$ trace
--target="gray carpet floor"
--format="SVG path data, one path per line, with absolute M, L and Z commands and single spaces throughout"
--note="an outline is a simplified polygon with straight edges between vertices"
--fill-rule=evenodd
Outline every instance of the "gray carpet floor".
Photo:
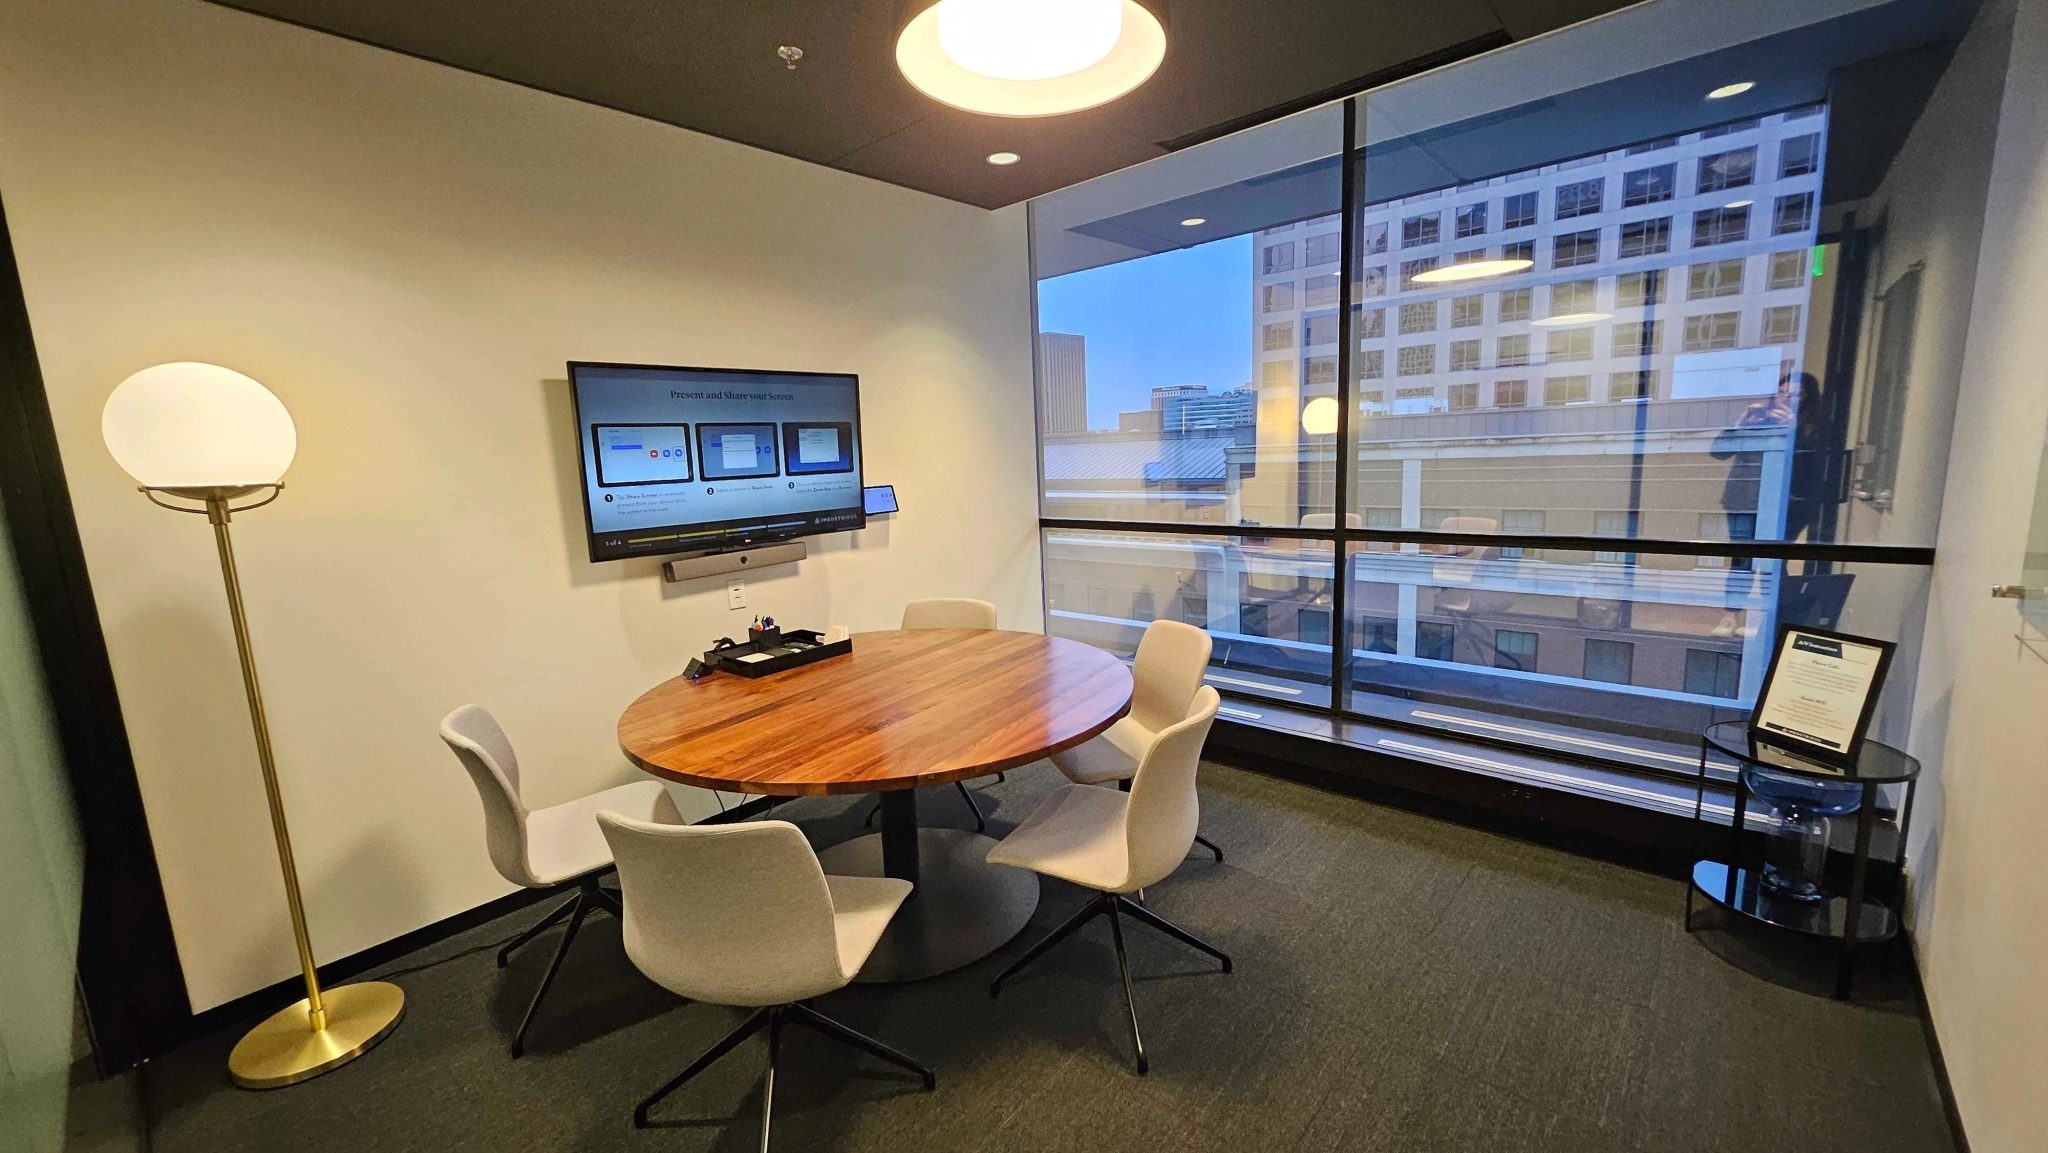
M 1234 974 L 1143 927 L 1129 935 L 1152 1075 L 1134 1076 L 1107 925 L 1091 925 L 989 1000 L 988 978 L 1085 901 L 1082 891 L 1048 879 L 1034 924 L 998 954 L 954 973 L 909 985 L 850 988 L 821 999 L 819 1008 L 935 1066 L 937 1090 L 801 1029 L 787 1033 L 776 1092 L 777 1150 L 1253 1150 L 1265 1153 L 1383 1150 L 1936 1152 L 1953 1148 L 1907 978 L 1872 964 L 1849 1005 L 1825 997 L 1824 961 L 1705 922 L 1686 935 L 1679 882 L 1221 766 L 1203 768 L 1203 830 L 1229 854 L 1220 866 L 1200 851 L 1148 897 L 1153 908 L 1234 954 Z M 222 1068 L 234 1029 L 151 1064 L 145 1087 L 155 1150 L 753 1150 L 765 1046 L 751 1040 L 661 1107 L 662 1130 L 634 1131 L 632 1107 L 741 1019 L 740 1010 L 679 1001 L 633 970 L 609 916 L 587 922 L 519 1062 L 504 1047 L 552 951 L 556 929 L 498 971 L 489 947 L 534 921 L 540 908 L 517 913 L 386 967 L 410 996 L 407 1020 L 377 1051 L 338 1072 L 279 1092 L 234 1090 Z M 999 831 L 1021 819 L 1058 778 L 1037 765 L 977 790 Z M 781 809 L 821 846 L 856 835 L 869 802 L 806 798 Z M 922 800 L 926 824 L 971 824 L 952 790 L 929 790 Z

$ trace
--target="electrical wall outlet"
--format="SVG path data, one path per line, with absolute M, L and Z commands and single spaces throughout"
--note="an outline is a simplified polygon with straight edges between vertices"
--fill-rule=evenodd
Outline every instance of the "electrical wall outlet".
M 728 610 L 737 610 L 744 609 L 747 604 L 745 586 L 743 578 L 734 578 L 727 581 L 728 599 Z

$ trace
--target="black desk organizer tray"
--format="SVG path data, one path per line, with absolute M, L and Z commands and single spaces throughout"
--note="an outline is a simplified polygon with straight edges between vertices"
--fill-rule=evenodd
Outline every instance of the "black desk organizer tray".
M 813 630 L 786 630 L 773 628 L 762 630 L 749 629 L 749 641 L 704 653 L 704 663 L 716 670 L 755 679 L 849 653 L 852 649 L 852 638 L 826 643 L 822 634 Z M 738 659 L 757 654 L 765 654 L 768 659 L 749 661 Z

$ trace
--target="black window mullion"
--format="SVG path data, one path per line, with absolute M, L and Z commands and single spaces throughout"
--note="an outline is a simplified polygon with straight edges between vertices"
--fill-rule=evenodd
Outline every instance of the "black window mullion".
M 1337 420 L 1334 457 L 1332 566 L 1334 570 L 1332 593 L 1330 709 L 1342 710 L 1348 688 L 1348 655 L 1352 648 L 1347 603 L 1349 570 L 1346 537 L 1350 499 L 1349 477 L 1351 452 L 1352 367 L 1357 339 L 1353 314 L 1353 282 L 1357 261 L 1355 247 L 1359 222 L 1355 202 L 1358 196 L 1356 134 L 1357 107 L 1362 97 L 1346 101 L 1343 108 L 1342 145 L 1337 383 Z

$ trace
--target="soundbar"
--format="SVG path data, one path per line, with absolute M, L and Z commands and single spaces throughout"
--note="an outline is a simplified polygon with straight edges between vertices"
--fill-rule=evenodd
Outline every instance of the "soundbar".
M 670 559 L 663 563 L 664 580 L 673 583 L 798 562 L 807 557 L 807 546 L 803 540 L 744 550 Z

